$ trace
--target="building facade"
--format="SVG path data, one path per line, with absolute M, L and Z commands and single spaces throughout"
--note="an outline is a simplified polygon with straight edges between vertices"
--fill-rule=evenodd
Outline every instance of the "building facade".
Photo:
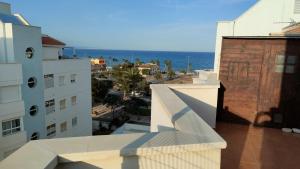
M 8 154 L 28 141 L 47 138 L 91 135 L 91 116 L 90 118 L 91 104 L 90 67 L 89 60 L 69 59 L 64 59 L 61 57 L 61 51 L 65 44 L 60 42 L 55 39 L 48 36 L 42 35 L 40 27 L 31 26 L 21 15 L 13 15 L 9 4 L 4 3 L 0 3 L 0 67 L 1 71 L 0 75 L 0 118 L 1 122 L 0 159 L 4 158 Z
M 222 44 L 222 38 L 225 36 L 269 36 L 270 33 L 281 32 L 283 28 L 300 21 L 300 0 L 260 0 L 244 13 L 236 19 L 232 21 L 222 21 L 218 22 L 217 27 L 217 32 L 215 52 L 215 57 L 214 72 L 219 74 L 220 63 Z
M 215 58 L 215 72 L 218 73 L 218 77 L 222 84 L 221 90 L 219 92 L 219 118 L 226 121 L 258 125 L 272 127 L 279 127 L 300 128 L 299 103 L 299 85 L 300 81 L 299 76 L 300 37 L 299 30 L 300 12 L 300 0 L 260 0 L 250 9 L 235 20 L 228 22 L 218 22 Z

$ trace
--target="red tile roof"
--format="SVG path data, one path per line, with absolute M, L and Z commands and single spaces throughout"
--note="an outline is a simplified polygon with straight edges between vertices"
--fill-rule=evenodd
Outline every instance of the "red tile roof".
M 46 35 L 47 36 L 42 36 L 42 43 L 43 45 L 58 46 L 65 46 L 66 44 L 58 40 Z

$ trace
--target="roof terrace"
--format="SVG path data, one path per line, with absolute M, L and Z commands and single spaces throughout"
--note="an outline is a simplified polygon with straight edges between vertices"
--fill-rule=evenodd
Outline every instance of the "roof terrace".
M 219 87 L 219 83 L 210 83 L 212 84 L 190 85 L 152 85 L 152 103 L 151 126 L 151 132 L 102 136 L 69 138 L 32 141 L 25 145 L 0 163 L 0 169 L 72 169 L 76 168 L 93 169 L 107 168 L 122 169 L 135 169 L 140 168 L 144 169 L 157 168 L 192 168 L 219 169 L 221 165 L 221 149 L 226 148 L 226 142 L 206 123 L 204 119 L 208 119 L 209 112 L 214 110 L 213 108 L 217 98 L 215 94 Z M 211 99 L 201 100 L 201 93 Z M 200 106 L 196 113 L 191 107 L 195 108 L 196 105 Z M 200 96 L 192 95 L 187 93 L 200 93 Z M 190 102 L 199 103 L 194 105 Z M 201 111 L 206 112 L 201 115 Z M 189 104 L 185 103 L 189 100 Z

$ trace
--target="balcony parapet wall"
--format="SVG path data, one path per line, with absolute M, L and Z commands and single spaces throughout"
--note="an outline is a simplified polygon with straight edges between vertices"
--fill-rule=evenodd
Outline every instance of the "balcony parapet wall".
M 157 126 L 151 126 L 152 133 L 126 134 L 89 137 L 66 138 L 34 141 L 30 142 L 0 163 L 0 168 L 7 169 L 23 168 L 24 169 L 57 169 L 82 167 L 87 168 L 109 168 L 122 169 L 126 168 L 130 169 L 171 168 L 194 168 L 219 169 L 221 161 L 221 149 L 226 148 L 226 142 L 199 116 L 183 101 L 173 91 L 184 86 L 151 85 L 151 87 L 155 98 L 154 107 L 158 102 L 164 111 L 153 112 L 158 109 L 152 109 L 152 121 L 156 121 L 155 115 L 159 114 L 168 118 L 171 125 L 165 125 L 159 121 L 151 124 Z M 205 87 L 210 88 L 210 86 Z

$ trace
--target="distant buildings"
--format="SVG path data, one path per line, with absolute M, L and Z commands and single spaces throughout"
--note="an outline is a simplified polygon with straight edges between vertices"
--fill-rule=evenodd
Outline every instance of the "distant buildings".
M 106 62 L 104 58 L 93 58 L 90 60 L 92 72 L 105 71 L 107 67 Z
M 147 64 L 142 64 L 138 66 L 138 69 L 141 75 L 143 76 L 152 75 L 159 71 L 160 71 L 159 68 L 160 67 L 156 64 L 150 63 L 145 63 Z
M 215 127 L 218 90 L 220 86 L 219 81 L 214 80 L 198 85 L 190 85 L 162 84 L 152 85 L 151 112 L 151 118 L 150 127 L 126 125 L 116 133 L 132 133 L 90 137 L 82 137 L 31 141 L 5 159 L 0 164 L 0 169 L 39 169 L 82 168 L 145 169 L 160 168 L 217 169 L 221 167 L 221 150 L 226 148 L 227 144 L 211 127 Z M 5 22 L 6 29 L 1 30 L 6 33 L 10 26 L 16 29 L 13 33 L 8 32 L 0 46 L 5 53 L 0 55 L 5 67 L 0 72 L 0 86 L 10 86 L 4 89 L 5 95 L 0 97 L 6 99 L 0 106 L 5 106 L 5 114 L 1 112 L 2 126 L 6 126 L 1 139 L 1 150 L 5 152 L 2 156 L 6 156 L 30 139 L 48 138 L 83 135 L 90 135 L 92 124 L 90 114 L 91 101 L 90 66 L 89 60 L 67 59 L 60 60 L 58 53 L 64 44 L 48 36 L 43 36 L 45 40 L 53 43 L 41 43 L 42 36 L 39 28 L 32 27 L 25 23 L 21 26 Z M 9 10 L 9 5 L 4 4 L 0 8 Z M 142 70 L 148 70 L 152 71 L 152 67 L 145 66 Z M 14 77 L 6 76 L 13 73 Z M 13 53 L 14 49 L 19 53 Z
M 72 59 L 62 59 L 62 49 L 65 44 L 47 35 L 42 35 L 40 27 L 31 26 L 21 15 L 12 15 L 10 5 L 5 3 L 0 3 L 0 124 L 0 159 L 4 158 L 28 141 L 47 138 L 51 138 L 75 136 L 84 136 L 91 135 L 92 131 L 91 127 L 91 99 L 90 64 L 88 60 Z

